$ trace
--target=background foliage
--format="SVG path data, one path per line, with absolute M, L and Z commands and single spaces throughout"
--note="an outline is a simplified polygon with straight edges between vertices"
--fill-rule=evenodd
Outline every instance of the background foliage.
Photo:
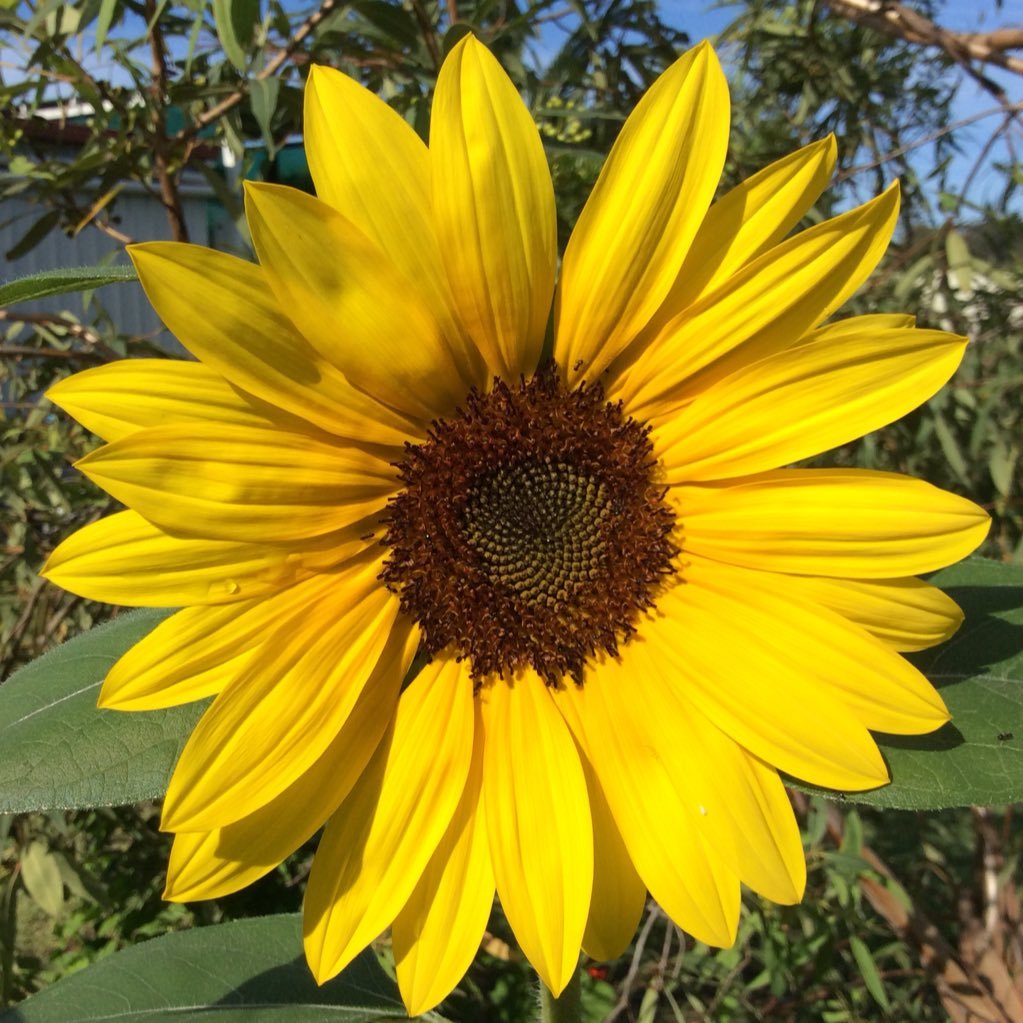
M 0 223 L 14 200 L 32 200 L 7 257 L 20 257 L 54 237 L 68 237 L 69 264 L 78 238 L 102 238 L 112 264 L 124 261 L 123 210 L 128 184 L 147 191 L 163 212 L 165 237 L 188 238 L 182 196 L 193 179 L 211 186 L 223 206 L 229 246 L 247 252 L 239 179 L 294 180 L 287 158 L 301 132 L 302 84 L 311 61 L 332 64 L 362 79 L 425 133 L 434 79 L 446 51 L 470 28 L 490 45 L 520 87 L 542 131 L 555 178 L 563 244 L 627 111 L 689 40 L 684 15 L 649 0 L 324 0 L 318 7 L 262 0 L 0 0 Z M 840 138 L 836 183 L 808 216 L 817 222 L 901 176 L 905 198 L 897 243 L 851 309 L 914 311 L 920 323 L 969 334 L 973 343 L 954 383 L 912 417 L 828 456 L 829 461 L 906 471 L 975 498 L 995 517 L 987 556 L 1023 562 L 1023 225 L 1020 220 L 1019 83 L 959 54 L 875 32 L 812 0 L 749 0 L 736 6 L 720 47 L 733 85 L 733 128 L 724 187 L 830 130 Z M 908 1020 L 1023 1019 L 1017 866 L 1023 842 L 1012 808 L 916 813 L 845 808 L 796 792 L 811 869 L 807 898 L 800 908 L 776 908 L 749 896 L 737 947 L 720 953 L 692 945 L 651 905 L 631 953 L 613 965 L 590 964 L 584 994 L 591 1020 Z M 146 802 L 135 807 L 0 815 L 0 1020 L 5 1007 L 142 938 L 224 921 L 298 910 L 312 850 L 305 850 L 250 890 L 227 899 L 181 907 L 160 902 L 160 878 L 169 842 L 156 831 L 157 810 Z M 34 572 L 61 536 L 109 511 L 107 500 L 68 468 L 96 440 L 50 407 L 42 392 L 62 375 L 127 355 L 167 354 L 166 337 L 124 334 L 107 310 L 108 290 L 0 310 L 0 543 L 0 677 L 112 613 L 41 583 Z M 532 982 L 497 911 L 484 951 L 466 982 L 442 1009 L 454 1020 L 518 1021 L 533 1011 Z M 89 104 L 70 148 L 40 141 L 40 114 L 75 101 Z M 989 98 L 981 109 L 956 120 L 957 98 L 968 88 Z M 941 22 L 943 9 L 921 2 L 911 12 Z

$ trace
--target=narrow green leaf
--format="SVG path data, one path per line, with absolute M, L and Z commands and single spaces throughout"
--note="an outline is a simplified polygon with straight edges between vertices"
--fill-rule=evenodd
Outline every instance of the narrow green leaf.
M 961 482 L 968 485 L 970 478 L 968 468 L 956 440 L 941 411 L 935 408 L 933 412 L 933 423 L 936 435 L 943 453 L 952 469 Z
M 0 286 L 0 307 L 37 299 L 52 295 L 95 288 L 108 284 L 138 280 L 134 268 L 129 266 L 105 266 L 101 267 L 81 267 L 50 270 L 9 281 Z
M 958 633 L 943 644 L 911 658 L 938 688 L 952 716 L 952 721 L 933 733 L 919 736 L 878 736 L 879 744 L 892 772 L 892 784 L 869 792 L 846 794 L 842 799 L 891 808 L 918 810 L 970 805 L 998 805 L 1023 800 L 1023 565 L 1010 565 L 980 558 L 971 558 L 936 575 L 930 580 L 948 593 L 962 608 L 966 618 Z
M 972 284 L 972 277 L 971 256 L 965 239 L 961 233 L 953 229 L 949 231 L 946 237 L 946 255 L 948 267 L 949 283 L 955 291 L 968 291 Z
M 419 29 L 409 9 L 402 5 L 384 0 L 357 0 L 352 6 L 352 10 L 362 16 L 372 29 L 368 34 L 400 50 L 413 49 L 419 45 Z
M 880 976 L 875 963 L 869 949 L 863 941 L 855 936 L 850 936 L 850 947 L 855 961 L 868 991 L 881 1008 L 887 1012 L 890 1008 L 890 1004 Z
M 62 212 L 58 209 L 50 210 L 34 221 L 25 233 L 5 254 L 6 259 L 11 260 L 17 259 L 29 252 L 44 239 L 51 230 L 59 224 Z
M 213 0 L 213 11 L 217 34 L 226 56 L 239 71 L 245 72 L 247 68 L 246 50 L 252 40 L 254 30 L 259 17 L 259 0 Z
M 273 116 L 276 110 L 281 81 L 275 77 L 265 79 L 255 79 L 250 82 L 249 102 L 252 111 L 271 156 L 274 156 L 274 140 L 271 128 Z
M 138 1023 L 172 1019 L 177 1023 L 204 1023 L 212 1018 L 221 1023 L 365 1023 L 407 1018 L 394 986 L 368 949 L 334 980 L 317 987 L 302 955 L 301 922 L 297 916 L 277 916 L 244 920 L 172 933 L 110 955 L 88 968 L 68 976 L 0 1015 L 0 1023 L 98 1023 L 115 1019 L 120 1023 Z
M 95 51 L 97 55 L 101 53 L 108 32 L 116 12 L 119 0 L 101 0 L 95 31 Z
M 104 676 L 119 656 L 170 613 L 159 609 L 130 612 L 64 644 L 17 672 L 0 687 L 0 814 L 44 809 L 125 804 L 162 795 L 173 763 L 202 709 L 201 703 L 164 711 L 128 713 L 97 709 L 95 700 Z

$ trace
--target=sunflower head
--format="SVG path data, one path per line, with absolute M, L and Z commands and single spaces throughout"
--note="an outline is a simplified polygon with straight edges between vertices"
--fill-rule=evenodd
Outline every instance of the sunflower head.
M 476 954 L 496 894 L 522 949 L 554 993 L 566 986 L 581 952 L 610 959 L 628 946 L 648 893 L 696 939 L 727 946 L 736 935 L 741 883 L 782 904 L 800 899 L 806 874 L 798 828 L 779 771 L 827 788 L 871 789 L 889 776 L 870 731 L 918 735 L 948 720 L 940 695 L 900 654 L 947 639 L 962 617 L 950 599 L 916 577 L 960 559 L 984 539 L 988 516 L 970 502 L 899 474 L 792 466 L 895 420 L 931 396 L 956 369 L 967 341 L 893 314 L 832 318 L 880 260 L 898 216 L 898 189 L 793 235 L 826 184 L 836 156 L 833 138 L 802 148 L 714 200 L 730 134 L 728 89 L 713 50 L 704 44 L 681 56 L 652 86 L 625 123 L 557 266 L 554 194 L 538 128 L 494 57 L 470 35 L 456 45 L 440 70 L 427 145 L 382 101 L 336 70 L 313 68 L 306 91 L 306 147 L 318 197 L 263 183 L 247 186 L 246 207 L 257 263 L 188 245 L 150 242 L 130 252 L 156 312 L 198 361 L 131 360 L 88 371 L 56 385 L 50 396 L 109 442 L 78 465 L 127 509 L 77 531 L 52 554 L 48 577 L 93 600 L 181 608 L 114 665 L 102 688 L 104 706 L 147 710 L 214 696 L 178 760 L 165 799 L 162 827 L 175 833 L 166 894 L 175 900 L 222 896 L 262 876 L 324 827 L 305 897 L 305 953 L 319 981 L 333 976 L 390 925 L 399 986 L 411 1012 L 426 1011 L 449 993 Z M 549 322 L 553 357 L 540 365 Z
M 420 624 L 425 650 L 433 655 L 449 647 L 468 660 L 477 685 L 490 676 L 510 677 L 530 667 L 551 687 L 569 678 L 582 684 L 584 664 L 598 652 L 613 654 L 634 631 L 637 616 L 652 605 L 662 578 L 673 573 L 675 514 L 667 503 L 646 427 L 622 415 L 621 403 L 607 403 L 599 384 L 567 391 L 554 368 L 549 367 L 512 387 L 497 378 L 488 394 L 472 393 L 452 418 L 435 423 L 425 444 L 410 445 L 398 471 L 404 489 L 390 502 L 385 542 L 390 552 L 381 578 L 401 596 L 402 610 Z

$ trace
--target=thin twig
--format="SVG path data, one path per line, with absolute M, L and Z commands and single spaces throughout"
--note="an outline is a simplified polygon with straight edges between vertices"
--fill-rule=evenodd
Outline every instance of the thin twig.
M 100 335 L 89 326 L 75 322 L 57 314 L 48 314 L 19 312 L 8 309 L 0 309 L 0 322 L 6 321 L 31 324 L 44 327 L 55 327 L 66 331 L 69 336 L 81 339 L 90 348 L 86 351 L 66 351 L 50 348 L 38 349 L 31 346 L 17 345 L 0 345 L 0 355 L 53 358 L 98 357 L 105 361 L 112 361 L 122 358 L 108 346 Z
M 637 937 L 628 972 L 621 985 L 621 995 L 618 1002 L 606 1018 L 605 1023 L 611 1023 L 627 1010 L 632 987 L 638 974 L 646 944 L 649 938 L 653 925 L 662 913 L 656 903 L 650 902 L 647 917 Z
M 1023 112 L 1023 101 L 1008 105 L 990 108 L 963 118 L 934 131 L 926 134 L 915 140 L 886 153 L 880 159 L 854 166 L 836 176 L 834 183 L 838 184 L 855 175 L 874 168 L 899 157 L 915 149 L 932 142 L 963 127 L 991 116 Z
M 133 243 L 134 239 L 130 236 L 113 227 L 108 221 L 102 221 L 98 219 L 89 220 L 89 225 L 98 229 L 105 234 L 123 245 L 128 245 Z

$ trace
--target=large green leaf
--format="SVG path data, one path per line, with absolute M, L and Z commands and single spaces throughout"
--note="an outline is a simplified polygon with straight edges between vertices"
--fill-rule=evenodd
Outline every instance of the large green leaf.
M 128 948 L 60 981 L 0 1015 L 0 1023 L 97 1023 L 116 1019 L 119 1023 L 194 1022 L 215 1019 L 219 1023 L 356 1023 L 407 1018 L 394 986 L 371 952 L 364 952 L 337 978 L 318 988 L 301 954 L 301 924 L 297 916 L 278 916 L 240 921 L 174 933 Z
M 146 610 L 127 613 L 53 650 L 11 676 L 0 688 L 0 814 L 49 808 L 118 805 L 163 795 L 172 765 L 202 708 L 199 704 L 166 711 L 127 713 L 97 709 L 96 698 L 102 680 L 118 657 L 168 615 L 167 611 Z
M 68 292 L 87 290 L 114 283 L 138 280 L 134 268 L 129 266 L 109 266 L 105 267 L 84 267 L 50 270 L 13 280 L 0 285 L 0 307 Z
M 965 623 L 951 640 L 912 659 L 936 685 L 952 714 L 952 722 L 930 735 L 913 737 L 879 736 L 879 742 L 892 772 L 893 784 L 870 792 L 853 794 L 845 798 L 886 807 L 909 809 L 933 809 L 956 806 L 1001 804 L 1023 800 L 1023 568 L 973 557 L 936 575 L 932 581 L 956 600 L 965 613 Z

